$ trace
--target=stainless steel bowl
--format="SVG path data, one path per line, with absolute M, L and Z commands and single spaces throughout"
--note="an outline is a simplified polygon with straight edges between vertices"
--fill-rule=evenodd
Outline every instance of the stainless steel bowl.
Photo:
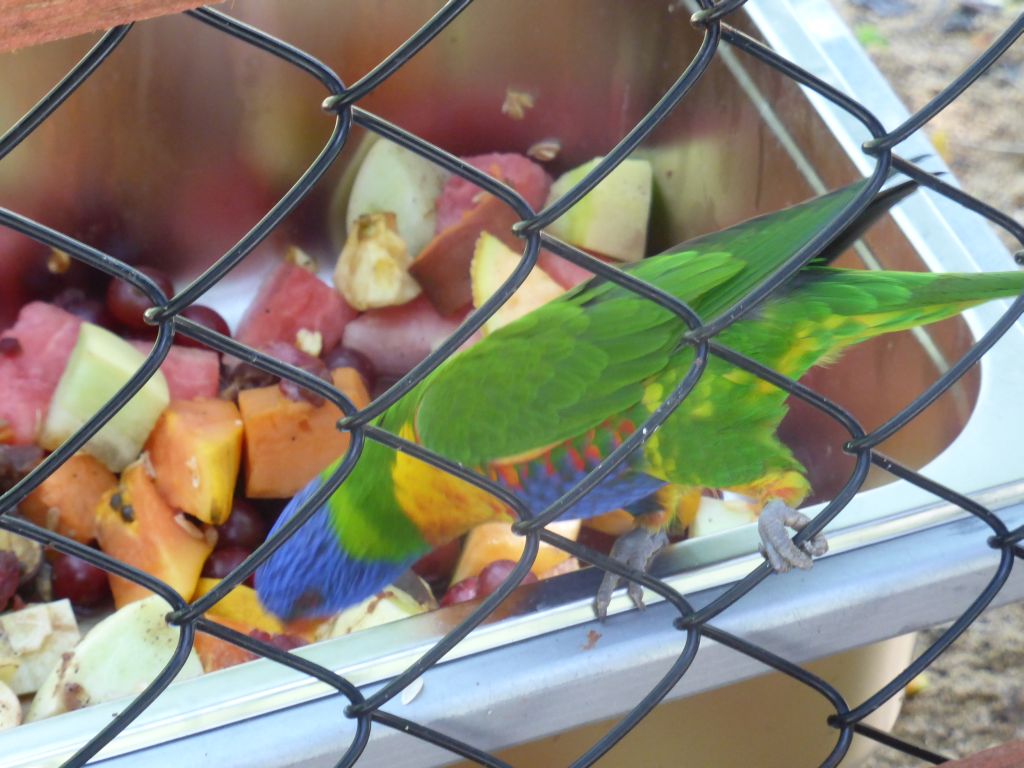
M 318 108 L 324 94 L 316 83 L 278 61 L 182 16 L 140 23 L 100 71 L 0 166 L 0 202 L 133 262 L 160 263 L 182 283 L 196 275 L 247 231 L 309 164 L 329 133 L 331 119 Z M 553 172 L 607 151 L 648 110 L 688 63 L 699 44 L 686 3 L 597 0 L 480 0 L 360 105 L 456 153 L 523 149 L 542 139 L 557 138 L 563 147 Z M 854 121 L 765 66 L 724 48 L 704 79 L 638 151 L 654 165 L 659 198 L 650 240 L 653 250 L 792 203 L 855 179 L 868 165 L 857 149 L 866 134 Z M 263 660 L 174 686 L 103 754 L 175 762 L 228 738 L 241 765 L 314 762 L 342 749 L 349 737 L 332 722 L 313 740 L 298 726 L 327 689 Z M 966 493 L 987 491 L 1000 507 L 1024 498 L 1016 438 L 1024 424 L 1018 399 L 1024 338 L 1016 332 L 999 344 L 973 372 L 881 447 L 884 452 Z M 856 349 L 837 364 L 807 377 L 812 387 L 849 408 L 869 430 L 898 412 L 998 317 L 999 307 L 987 307 L 921 332 L 894 335 Z M 320 57 L 349 83 L 369 70 L 439 8 L 426 0 L 236 0 L 230 12 Z M 497 619 L 477 630 L 437 672 L 458 679 L 463 657 L 526 640 L 536 651 L 534 668 L 505 648 L 489 655 L 491 666 L 526 690 L 549 690 L 565 633 L 587 622 L 595 574 L 578 573 L 521 590 Z M 874 230 L 844 261 L 875 268 L 966 270 L 1010 268 L 1005 251 L 985 225 L 948 203 L 920 193 Z M 864 98 L 891 127 L 903 111 L 826 4 L 817 0 L 778 0 L 770 5 L 752 3 L 739 25 L 813 71 Z M 290 242 L 301 243 L 326 266 L 333 260 L 331 197 L 360 138 L 356 131 L 341 159 L 294 214 L 208 298 L 234 323 L 268 263 Z M 364 685 L 395 675 L 464 614 L 456 607 L 300 651 Z M 880 472 L 831 527 L 833 552 L 849 551 L 953 519 L 958 512 Z M 440 718 L 473 743 L 505 745 L 627 710 L 634 699 L 612 697 L 526 725 L 490 724 L 484 713 L 497 702 L 470 690 L 454 690 Z M 678 545 L 659 562 L 659 570 L 684 593 L 714 589 L 747 571 L 755 561 L 756 536 L 749 527 Z M 12 123 L 79 58 L 92 40 L 76 39 L 0 57 L 0 117 Z M 810 470 L 816 501 L 829 498 L 847 479 L 853 463 L 839 450 L 845 436 L 831 421 L 796 403 L 782 433 Z M 0 735 L 10 766 L 56 763 L 119 709 L 117 704 L 94 707 Z M 604 649 L 624 670 L 634 663 L 628 621 L 602 627 Z M 386 730 L 373 754 L 390 766 L 442 760 L 436 750 L 417 744 L 399 755 L 384 750 Z M 530 91 L 537 105 L 515 121 L 500 111 L 507 88 Z M 17 275 L 36 255 L 0 264 Z M 909 155 L 929 151 L 922 138 L 900 147 Z M 811 645 L 803 657 L 849 646 L 838 640 L 827 649 Z M 752 673 L 721 673 L 704 687 Z M 626 610 L 625 598 L 615 599 L 612 614 Z M 888 627 L 889 636 L 912 627 Z

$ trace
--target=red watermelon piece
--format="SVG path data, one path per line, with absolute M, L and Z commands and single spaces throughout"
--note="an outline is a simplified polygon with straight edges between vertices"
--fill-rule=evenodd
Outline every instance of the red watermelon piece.
M 304 329 L 322 334 L 324 350 L 333 348 L 341 339 L 347 324 L 357 316 L 358 312 L 348 305 L 336 290 L 307 270 L 287 262 L 283 263 L 265 279 L 256 297 L 240 321 L 236 337 L 238 341 L 258 349 L 274 341 L 294 344 L 299 330 Z
M 379 375 L 383 377 L 397 377 L 407 372 L 452 334 L 468 313 L 467 309 L 448 317 L 443 317 L 423 295 L 410 302 L 400 306 L 369 310 L 346 326 L 343 339 L 344 346 L 362 353 L 370 359 Z
M 57 385 L 77 340 L 81 320 L 74 315 L 49 303 L 36 301 L 26 304 L 21 308 L 15 324 L 1 336 L 16 339 L 21 348 L 10 354 L 0 355 L 0 419 L 6 422 L 16 444 L 33 443 Z
M 219 355 L 213 350 L 172 345 L 160 369 L 167 381 L 171 400 L 186 400 L 201 397 L 216 397 L 219 391 L 220 369 Z M 151 341 L 131 341 L 134 347 L 144 355 L 148 355 L 152 347 Z
M 553 180 L 540 165 L 523 155 L 515 153 L 492 153 L 463 158 L 469 164 L 493 177 L 500 179 L 513 188 L 536 210 L 540 209 L 546 201 Z M 471 210 L 477 204 L 477 197 L 482 191 L 480 187 L 458 176 L 452 176 L 446 182 L 437 203 L 436 232 L 441 232 L 459 221 L 465 213 Z

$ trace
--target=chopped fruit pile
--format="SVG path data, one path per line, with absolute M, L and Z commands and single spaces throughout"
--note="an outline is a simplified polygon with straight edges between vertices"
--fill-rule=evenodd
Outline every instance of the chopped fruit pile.
M 179 333 L 161 367 L 113 418 L 20 504 L 17 515 L 152 575 L 191 601 L 213 588 L 263 542 L 283 504 L 348 448 L 348 436 L 336 428 L 342 411 L 319 394 L 211 350 Z M 333 385 L 359 408 L 422 360 L 499 288 L 519 263 L 523 243 L 509 229 L 520 216 L 505 202 L 382 138 L 369 147 L 340 208 L 345 232 L 330 281 L 321 277 L 314 257 L 293 246 L 267 275 L 232 333 L 234 338 Z M 143 586 L 0 530 L 0 710 L 13 711 L 15 724 L 140 691 L 162 666 L 177 643 L 177 631 L 162 620 L 170 606 Z M 32 296 L 0 324 L 0 489 L 7 489 L 71 436 L 133 378 L 152 347 L 155 334 L 144 313 L 153 303 L 148 293 L 119 278 L 101 284 L 65 254 L 53 254 L 47 294 Z M 500 586 L 522 551 L 523 541 L 497 522 L 429 554 L 396 584 L 364 603 L 322 622 L 284 623 L 261 607 L 249 579 L 211 609 L 208 618 L 284 650 L 446 605 L 488 595 Z M 648 163 L 630 159 L 552 227 L 553 233 L 607 261 L 633 261 L 644 255 L 652 178 Z M 521 154 L 490 154 L 465 158 L 466 163 L 512 187 L 532 208 L 539 209 L 589 171 L 591 162 L 553 180 L 541 166 Z M 592 276 L 585 270 L 546 251 L 519 290 L 481 329 L 488 334 Z M 201 632 L 182 678 L 248 661 L 252 654 Z M 528 582 L 578 567 L 564 552 L 543 544 Z M 233 331 L 213 307 L 193 305 L 182 316 L 226 337 Z M 166 297 L 175 291 L 166 265 L 139 268 Z M 81 639 L 76 616 L 106 612 L 116 609 Z M 580 522 L 554 524 L 563 536 L 581 536 Z

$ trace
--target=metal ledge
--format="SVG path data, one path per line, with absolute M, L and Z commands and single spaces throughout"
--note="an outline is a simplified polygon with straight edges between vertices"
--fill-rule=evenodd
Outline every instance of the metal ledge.
M 395 700 L 386 709 L 486 749 L 495 749 L 552 735 L 573 726 L 619 715 L 648 691 L 680 652 L 684 636 L 672 627 L 673 609 L 661 603 L 645 611 L 576 626 L 441 665 L 425 673 L 423 690 L 406 706 Z M 813 574 L 792 574 L 770 578 L 716 621 L 715 625 L 799 663 L 952 619 L 981 591 L 994 572 L 999 555 L 986 544 L 989 528 L 972 517 L 829 557 L 815 565 Z M 354 730 L 340 715 L 343 702 L 334 696 L 126 755 L 103 763 L 112 767 L 144 764 L 153 768 L 178 768 L 184 759 L 201 757 L 206 764 L 319 768 L 333 765 L 349 744 Z M 704 640 L 693 666 L 667 700 L 702 692 L 764 673 L 767 668 L 712 641 Z M 452 760 L 451 754 L 388 728 L 376 725 L 360 765 L 400 768 L 443 764 Z M 1024 598 L 1024 575 L 1017 569 L 993 603 L 1002 604 Z M 1024 524 L 1024 504 L 1004 509 L 999 516 L 1011 527 Z M 704 605 L 724 590 L 721 586 L 692 595 L 695 606 Z M 590 650 L 583 650 L 592 629 L 602 635 Z

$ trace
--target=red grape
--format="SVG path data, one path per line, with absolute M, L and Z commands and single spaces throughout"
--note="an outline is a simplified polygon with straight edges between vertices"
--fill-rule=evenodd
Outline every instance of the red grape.
M 325 381 L 330 381 L 329 370 L 321 359 L 310 355 L 289 344 L 282 342 L 271 342 L 263 346 L 262 351 L 284 362 L 294 366 Z M 304 400 L 317 407 L 323 403 L 323 398 L 292 381 L 288 379 L 281 379 L 279 385 L 282 392 L 285 396 L 294 401 Z
M 201 576 L 220 579 L 225 577 L 239 565 L 251 554 L 251 550 L 240 547 L 226 547 L 214 551 L 206 561 Z M 251 587 L 255 585 L 252 573 L 243 583 Z
M 353 349 L 346 348 L 340 344 L 323 354 L 323 360 L 329 370 L 345 367 L 354 368 L 362 377 L 367 390 L 372 390 L 376 379 L 376 373 L 373 363 L 366 355 Z
M 103 602 L 110 594 L 109 582 L 106 572 L 100 568 L 84 560 L 71 555 L 58 553 L 52 563 L 52 581 L 53 595 L 55 599 L 68 598 L 75 606 L 90 607 Z
M 22 348 L 19 339 L 13 336 L 0 337 L 0 356 L 7 357 L 15 357 L 21 354 Z
M 462 539 L 455 539 L 450 542 L 435 549 L 423 557 L 412 566 L 415 572 L 432 586 L 445 584 L 450 579 L 462 549 Z
M 269 528 L 268 524 L 261 513 L 250 503 L 243 499 L 238 498 L 234 501 L 232 512 L 227 521 L 218 527 L 218 549 L 235 548 L 240 548 L 251 551 L 263 543 L 267 535 Z
M 443 607 L 460 603 L 475 599 L 478 595 L 479 579 L 475 577 L 470 577 L 450 586 L 446 593 L 440 602 L 440 606 Z
M 516 567 L 517 563 L 510 560 L 498 560 L 491 563 L 482 570 L 478 577 L 479 585 L 478 589 L 480 597 L 485 597 L 493 593 L 505 582 L 512 570 Z M 535 576 L 528 572 L 520 584 L 526 584 L 538 581 Z
M 226 336 L 230 337 L 230 330 L 228 324 L 221 315 L 211 308 L 204 305 L 190 305 L 181 311 L 180 315 L 206 328 Z M 176 343 L 186 346 L 201 348 L 208 348 L 204 344 L 183 334 L 177 334 L 175 338 Z
M 441 607 L 489 596 L 503 584 L 518 563 L 510 560 L 496 560 L 489 564 L 476 576 L 469 577 L 451 586 L 440 602 Z M 529 584 L 537 581 L 536 575 L 528 572 L 520 584 Z
M 112 316 L 129 329 L 142 330 L 149 328 L 144 318 L 144 312 L 152 306 L 150 299 L 140 290 L 130 283 L 115 277 L 110 282 L 106 296 L 107 307 Z M 140 265 L 135 268 L 142 272 L 156 283 L 165 296 L 171 297 L 174 291 L 170 278 L 161 270 L 155 267 Z
M 18 558 L 13 552 L 3 549 L 0 553 L 0 612 L 5 610 L 9 602 L 15 595 L 19 585 L 20 577 L 20 570 Z
M 103 326 L 109 326 L 113 325 L 113 320 L 104 304 L 99 300 L 89 297 L 82 289 L 75 287 L 70 287 L 61 291 L 52 299 L 52 303 L 84 321 Z
M 280 516 L 288 502 L 288 499 L 258 499 L 250 502 L 271 524 Z
M 278 649 L 286 652 L 308 644 L 303 638 L 288 634 L 274 634 L 258 629 L 253 629 L 248 633 L 250 637 L 270 645 Z
M 0 444 L 0 493 L 6 492 L 18 482 L 42 460 L 44 454 L 42 450 L 34 445 L 16 445 Z
M 79 289 L 86 295 L 101 295 L 105 283 L 108 279 L 104 273 L 76 260 L 49 249 L 40 249 L 37 253 L 24 255 L 28 262 L 19 280 L 26 298 L 51 301 L 67 288 Z

